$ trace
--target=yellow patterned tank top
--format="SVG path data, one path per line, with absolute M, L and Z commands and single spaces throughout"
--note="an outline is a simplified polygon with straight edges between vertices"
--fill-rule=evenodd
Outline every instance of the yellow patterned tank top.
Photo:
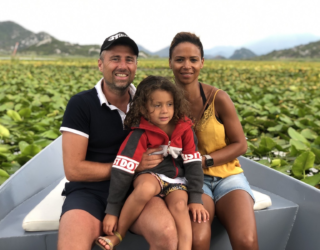
M 202 117 L 199 121 L 195 128 L 196 133 L 198 141 L 198 149 L 202 156 L 208 154 L 225 147 L 227 145 L 226 141 L 225 130 L 224 125 L 220 123 L 217 119 L 215 115 L 215 108 L 214 103 L 217 92 L 218 94 L 219 88 L 215 94 L 212 102 L 204 113 Z M 240 166 L 238 159 L 235 159 L 227 163 L 219 166 L 211 167 L 207 169 L 203 169 L 204 174 L 223 178 L 243 172 L 242 168 Z

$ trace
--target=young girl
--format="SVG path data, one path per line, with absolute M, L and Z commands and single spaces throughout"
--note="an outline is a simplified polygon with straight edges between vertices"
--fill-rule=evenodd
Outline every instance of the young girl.
M 188 107 L 183 95 L 171 81 L 166 78 L 157 76 L 149 76 L 139 84 L 130 109 L 125 120 L 125 126 L 133 129 L 121 146 L 112 168 L 110 188 L 105 218 L 103 222 L 103 230 L 109 236 L 97 238 L 96 243 L 104 249 L 112 249 L 115 245 L 119 244 L 132 224 L 139 216 L 148 201 L 156 195 L 163 197 L 176 223 L 178 234 L 178 250 L 184 250 L 191 249 L 192 241 L 191 223 L 189 218 L 189 209 L 194 221 L 203 222 L 207 221 L 209 214 L 203 207 L 201 198 L 203 181 L 203 174 L 201 166 L 201 157 L 197 149 L 197 140 L 192 129 L 192 121 L 187 117 Z M 147 148 L 160 147 L 164 149 L 159 153 L 164 155 L 164 160 L 155 167 L 138 173 L 134 172 Z M 134 189 L 125 202 L 126 197 L 132 182 Z

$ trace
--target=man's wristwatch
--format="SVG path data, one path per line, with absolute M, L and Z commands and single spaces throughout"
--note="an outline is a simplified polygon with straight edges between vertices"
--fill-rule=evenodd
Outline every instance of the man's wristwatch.
M 205 159 L 205 166 L 208 168 L 214 165 L 214 162 L 213 158 L 209 155 L 204 155 Z

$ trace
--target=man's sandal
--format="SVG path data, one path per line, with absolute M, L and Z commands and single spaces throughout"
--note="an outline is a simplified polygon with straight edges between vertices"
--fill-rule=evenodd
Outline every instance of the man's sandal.
M 113 244 L 109 238 L 107 237 L 109 236 L 102 236 L 98 237 L 98 239 L 94 242 L 103 249 L 106 250 L 105 246 L 100 243 L 99 241 L 100 239 L 104 241 L 106 244 L 110 246 L 110 250 L 112 250 L 122 241 L 122 237 L 119 232 L 115 231 L 114 234 L 119 240 L 119 243 L 115 245 L 113 245 Z

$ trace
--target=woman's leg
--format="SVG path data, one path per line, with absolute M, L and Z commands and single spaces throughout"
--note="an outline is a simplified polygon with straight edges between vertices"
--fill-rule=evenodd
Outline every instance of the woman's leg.
M 158 181 L 155 177 L 150 174 L 142 174 L 137 177 L 134 182 L 134 190 L 127 199 L 121 211 L 118 223 L 117 230 L 123 238 L 130 227 L 136 220 L 139 216 L 147 203 L 151 200 L 151 198 L 160 193 L 161 189 Z M 120 242 L 117 236 L 108 236 L 107 238 L 111 240 L 114 246 Z M 106 249 L 110 249 L 106 242 L 101 239 L 99 241 Z
M 192 234 L 191 225 L 188 208 L 188 192 L 181 190 L 177 190 L 168 194 L 165 198 L 166 203 L 175 221 L 177 227 L 178 237 L 178 250 L 191 250 L 192 242 Z
M 192 229 L 192 250 L 209 250 L 210 248 L 211 232 L 211 226 L 214 216 L 214 212 L 215 208 L 213 200 L 209 195 L 203 194 L 202 197 L 203 205 L 205 209 L 209 212 L 209 221 L 200 223 L 191 221 Z
M 259 249 L 257 236 L 256 223 L 253 208 L 254 203 L 251 196 L 247 192 L 243 190 L 233 190 L 225 195 L 217 201 L 216 206 L 216 213 L 218 217 L 221 222 L 225 227 L 228 233 L 233 250 L 255 250 Z

